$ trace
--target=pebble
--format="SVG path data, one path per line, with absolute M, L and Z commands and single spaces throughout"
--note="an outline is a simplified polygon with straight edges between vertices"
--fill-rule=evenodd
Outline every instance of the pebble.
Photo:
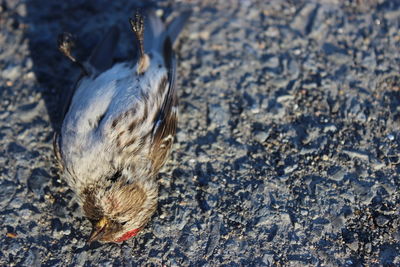
M 342 181 L 344 178 L 348 173 L 346 169 L 337 166 L 330 168 L 328 171 L 328 178 L 337 182 Z
M 367 161 L 369 160 L 369 156 L 366 152 L 354 150 L 343 150 L 343 152 L 350 156 L 352 158 L 357 158 L 362 160 Z
M 264 143 L 267 139 L 269 135 L 266 131 L 258 131 L 260 132 L 256 132 L 254 138 L 257 142 L 262 143 Z
M 39 168 L 37 168 L 32 171 L 31 175 L 28 180 L 28 188 L 32 191 L 38 196 L 43 196 L 44 198 L 44 188 L 49 180 L 50 178 L 49 174 L 43 169 Z
M 380 215 L 376 218 L 376 222 L 379 227 L 384 227 L 389 221 L 389 220 L 386 216 L 382 215 Z
M 325 133 L 332 132 L 336 132 L 337 130 L 337 129 L 336 125 L 331 124 L 333 125 L 328 125 L 324 127 L 323 132 Z
M 269 67 L 270 68 L 275 68 L 279 67 L 280 61 L 279 63 L 279 58 L 277 57 L 272 57 L 268 58 L 265 62 L 265 66 Z
M 18 66 L 11 66 L 4 69 L 3 70 L 1 74 L 2 78 L 6 80 L 9 80 L 13 82 L 17 80 L 19 78 L 21 71 L 20 67 Z
M 4 181 L 0 181 L 0 208 L 3 209 L 7 206 L 12 199 L 15 193 L 17 188 L 15 183 L 11 182 L 12 181 L 2 180 Z
M 284 172 L 286 174 L 292 173 L 294 171 L 298 168 L 298 165 L 297 164 L 293 164 L 295 165 L 285 167 Z

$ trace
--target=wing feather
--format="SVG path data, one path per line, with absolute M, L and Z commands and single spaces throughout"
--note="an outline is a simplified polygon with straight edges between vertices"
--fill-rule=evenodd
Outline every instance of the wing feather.
M 166 66 L 168 70 L 168 85 L 167 92 L 162 105 L 154 123 L 152 138 L 152 147 L 151 156 L 153 163 L 153 172 L 157 173 L 166 161 L 173 143 L 177 125 L 177 108 L 178 102 L 175 87 L 175 77 L 176 61 L 171 42 L 169 38 L 167 38 L 164 47 L 164 58 Z

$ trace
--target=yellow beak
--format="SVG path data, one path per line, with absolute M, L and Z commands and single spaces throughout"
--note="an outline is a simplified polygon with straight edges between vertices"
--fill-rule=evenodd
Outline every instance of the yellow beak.
M 109 222 L 107 219 L 107 218 L 104 217 L 98 221 L 93 227 L 92 233 L 91 233 L 89 238 L 87 242 L 89 244 L 93 242 L 93 241 L 97 241 L 101 239 L 103 236 L 105 232 L 105 228 L 106 229 Z

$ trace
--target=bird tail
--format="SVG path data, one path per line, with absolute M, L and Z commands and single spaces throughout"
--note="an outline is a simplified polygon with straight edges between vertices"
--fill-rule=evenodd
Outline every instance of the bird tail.
M 178 16 L 168 23 L 167 28 L 167 35 L 170 39 L 171 43 L 174 44 L 178 36 L 179 35 L 190 16 L 192 12 L 190 10 L 182 12 L 179 16 Z
M 166 39 L 169 38 L 170 43 L 173 45 L 191 14 L 191 11 L 187 11 L 183 12 L 172 20 L 166 25 L 156 13 L 153 7 L 142 7 L 139 12 L 144 16 L 144 47 L 145 51 L 155 50 L 161 52 L 163 51 Z M 100 43 L 95 48 L 87 61 L 91 67 L 95 69 L 96 72 L 102 72 L 112 67 L 114 60 L 113 56 L 115 52 L 119 38 L 119 31 L 117 26 L 112 26 Z
M 148 8 L 141 12 L 144 16 L 144 27 L 145 25 L 144 42 L 145 50 L 149 51 L 153 50 L 162 51 L 166 39 L 169 38 L 172 45 L 173 45 L 184 26 L 191 14 L 191 11 L 185 11 L 180 14 L 175 18 L 168 23 L 169 24 L 164 24 L 160 17 L 156 13 L 153 8 Z

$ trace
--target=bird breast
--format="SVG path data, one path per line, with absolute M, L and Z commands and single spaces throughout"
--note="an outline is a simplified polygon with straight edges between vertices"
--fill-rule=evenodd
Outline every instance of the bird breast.
M 74 177 L 73 185 L 77 186 L 95 182 L 102 177 L 107 177 L 113 169 L 126 167 L 135 155 L 138 160 L 136 167 L 148 165 L 146 159 L 149 148 L 143 147 L 143 139 L 148 137 L 151 133 L 153 123 L 165 96 L 168 86 L 167 71 L 160 55 L 152 54 L 150 58 L 150 66 L 145 73 L 138 75 L 136 71 L 136 66 L 128 63 L 119 63 L 96 77 L 85 77 L 79 82 L 69 110 L 63 122 L 62 131 L 61 150 L 66 168 Z M 136 155 L 139 149 L 143 155 Z

